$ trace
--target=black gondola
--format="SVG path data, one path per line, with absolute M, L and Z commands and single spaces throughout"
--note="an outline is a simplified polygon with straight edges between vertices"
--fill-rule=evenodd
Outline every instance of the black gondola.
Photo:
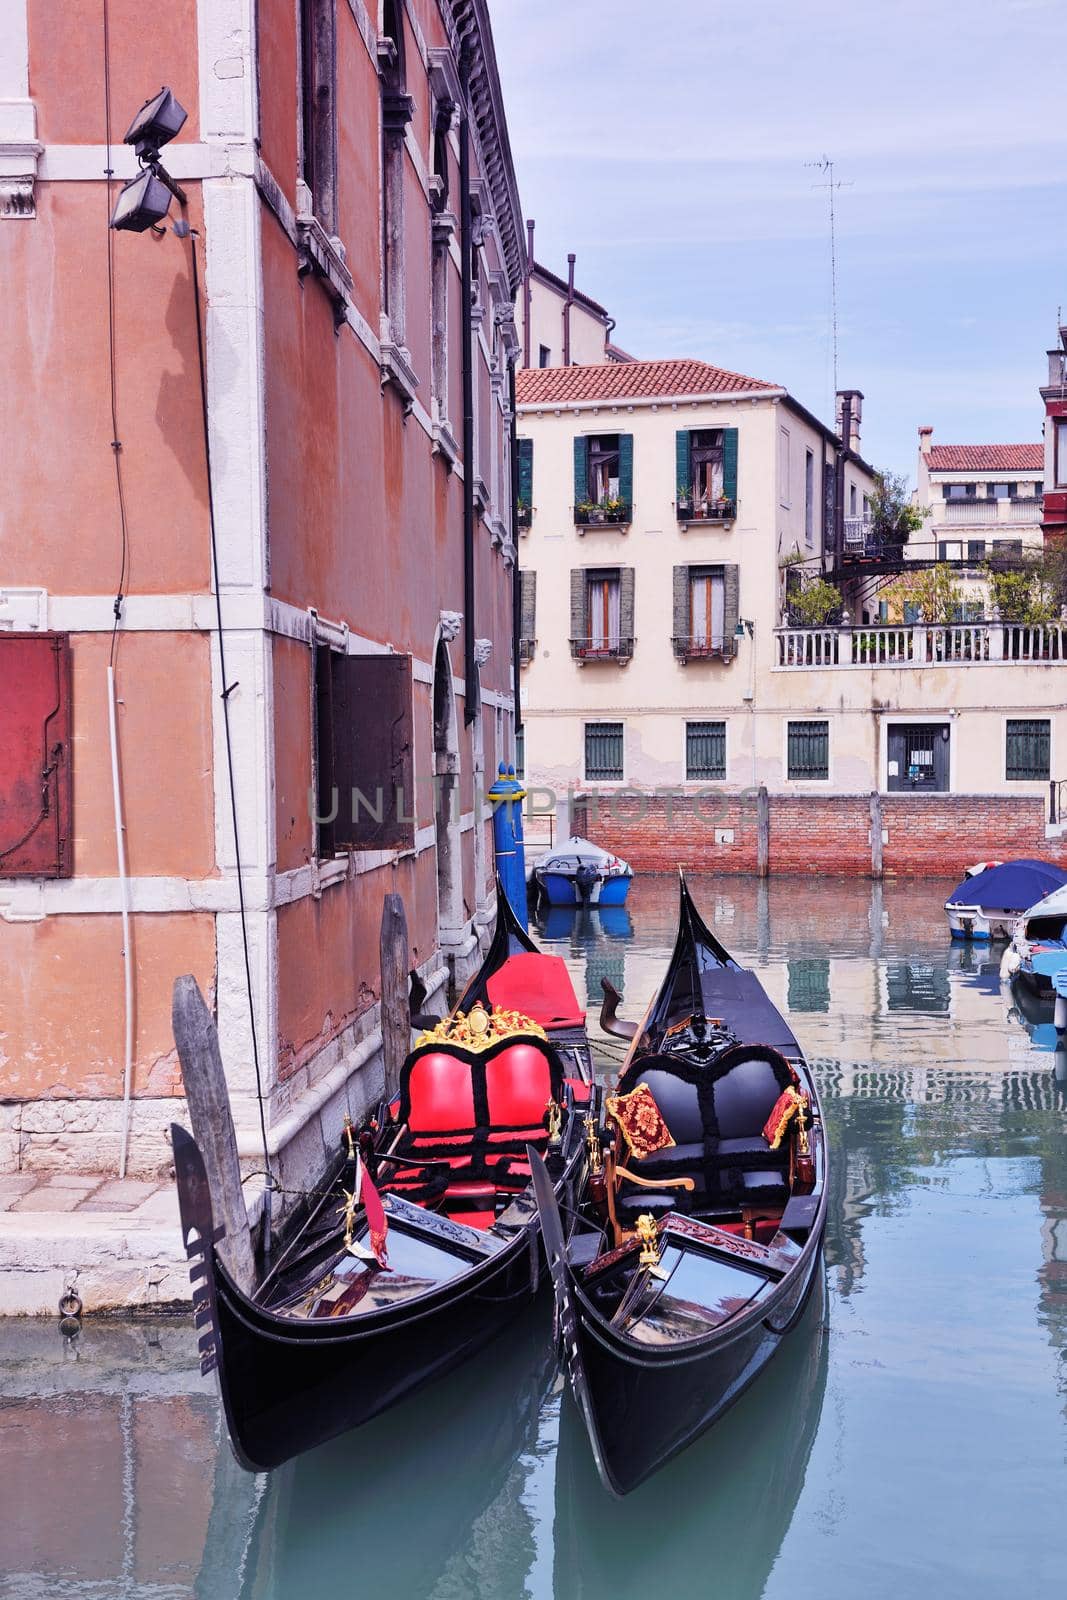
M 442 1374 L 485 1346 L 535 1294 L 540 1274 L 540 1222 L 530 1182 L 527 1148 L 537 1149 L 548 1161 L 550 1191 L 564 1204 L 579 1192 L 588 1162 L 589 1081 L 568 1077 L 562 1057 L 542 1027 L 527 1015 L 484 1006 L 495 972 L 507 961 L 509 910 L 501 894 L 494 944 L 456 1011 L 422 1035 L 404 1065 L 399 1097 L 358 1130 L 349 1129 L 337 1163 L 251 1294 L 243 1293 L 221 1262 L 204 1164 L 196 1142 L 178 1125 L 172 1131 L 183 1237 L 189 1255 L 203 1370 L 217 1369 L 228 1429 L 238 1459 L 249 1471 L 265 1471 L 368 1420 L 428 1380 Z M 389 1268 L 380 1266 L 384 1223 Z M 558 971 L 550 965 L 547 982 L 558 989 Z M 371 1179 L 360 1200 L 355 1178 Z M 534 982 L 527 963 L 523 982 Z
M 741 968 L 701 921 L 682 878 L 679 932 L 666 977 L 640 1028 L 616 1022 L 610 1004 L 601 1016 L 605 1026 L 633 1037 L 611 1109 L 616 1128 L 605 1144 L 602 1171 L 591 1175 L 579 1222 L 566 1240 L 552 1183 L 534 1152 L 531 1165 L 556 1300 L 562 1355 L 604 1485 L 625 1495 L 715 1422 L 757 1376 L 799 1319 L 820 1268 L 827 1195 L 823 1125 L 816 1089 L 798 1042 L 752 972 Z M 615 1145 L 622 1136 L 629 1149 L 624 1158 Z

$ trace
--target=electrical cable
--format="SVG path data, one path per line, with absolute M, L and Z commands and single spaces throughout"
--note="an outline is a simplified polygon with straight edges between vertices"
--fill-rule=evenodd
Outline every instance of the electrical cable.
M 253 1061 L 265 1165 L 268 1181 L 264 1196 L 264 1255 L 269 1259 L 271 1238 L 271 1190 L 277 1186 L 270 1161 L 260 1065 L 239 831 L 229 707 L 229 696 L 238 684 L 227 682 L 219 563 L 212 475 L 205 350 L 196 245 L 197 231 L 189 227 L 191 278 L 194 303 L 203 432 L 204 441 L 211 554 L 215 594 L 220 676 L 239 906 Z

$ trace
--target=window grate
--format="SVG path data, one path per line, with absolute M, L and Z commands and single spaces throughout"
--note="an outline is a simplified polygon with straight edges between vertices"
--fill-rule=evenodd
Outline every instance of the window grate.
M 1006 727 L 1006 778 L 1010 781 L 1048 780 L 1050 776 L 1050 721 L 1045 719 L 1008 720 Z
M 789 721 L 787 736 L 787 767 L 789 779 L 827 779 L 829 775 L 828 747 L 829 743 L 829 725 L 826 720 L 814 721 Z
M 621 781 L 623 777 L 623 724 L 619 722 L 588 723 L 585 728 L 585 764 L 587 781 Z
M 726 759 L 725 748 L 726 722 L 688 722 L 686 728 L 686 780 L 723 780 L 726 776 Z

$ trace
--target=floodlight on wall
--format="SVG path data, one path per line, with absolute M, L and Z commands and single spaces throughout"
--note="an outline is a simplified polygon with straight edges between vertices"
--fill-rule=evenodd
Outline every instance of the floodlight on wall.
M 172 198 L 172 189 L 150 168 L 145 168 L 138 176 L 122 187 L 112 214 L 111 227 L 117 230 L 141 232 L 162 222 L 169 210 Z
M 168 213 L 172 195 L 184 207 L 187 196 L 159 163 L 159 149 L 179 133 L 187 118 L 187 113 L 167 86 L 141 107 L 124 137 L 124 143 L 133 146 L 141 167 L 139 174 L 123 186 L 113 211 L 110 226 L 115 230 L 142 232 L 160 225 Z
M 752 637 L 754 633 L 754 623 L 748 619 L 739 618 L 735 628 L 734 636 L 736 640 L 740 641 L 744 639 L 747 633 L 748 637 Z
M 161 148 L 175 137 L 187 121 L 187 114 L 168 86 L 164 86 L 156 95 L 147 100 L 133 120 L 122 141 L 134 147 L 139 160 L 145 165 L 156 159 Z

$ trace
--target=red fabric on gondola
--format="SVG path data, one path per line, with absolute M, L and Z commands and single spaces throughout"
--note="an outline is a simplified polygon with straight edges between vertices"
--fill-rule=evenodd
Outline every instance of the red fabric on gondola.
M 446 1206 L 452 1201 L 460 1199 L 477 1199 L 491 1203 L 495 1200 L 496 1188 L 494 1183 L 481 1180 L 451 1182 L 446 1192 Z
M 547 1106 L 554 1094 L 550 1064 L 542 1050 L 529 1043 L 517 1043 L 486 1062 L 484 1068 L 490 1127 L 508 1129 L 542 1123 Z
M 491 1227 L 496 1219 L 495 1211 L 466 1211 L 459 1209 L 449 1213 L 453 1221 L 467 1227 L 485 1230 Z
M 455 1130 L 476 1125 L 470 1063 L 454 1055 L 433 1051 L 419 1056 L 411 1063 L 408 1084 L 409 1109 L 408 1125 L 413 1133 Z
M 524 952 L 508 958 L 487 981 L 488 997 L 493 1005 L 521 1012 L 548 1029 L 585 1026 L 585 1017 L 578 1003 L 565 963 L 561 957 L 531 952 Z
M 571 1089 L 574 1102 L 576 1106 L 587 1105 L 591 1097 L 591 1083 L 580 1079 L 568 1078 L 564 1081 Z

